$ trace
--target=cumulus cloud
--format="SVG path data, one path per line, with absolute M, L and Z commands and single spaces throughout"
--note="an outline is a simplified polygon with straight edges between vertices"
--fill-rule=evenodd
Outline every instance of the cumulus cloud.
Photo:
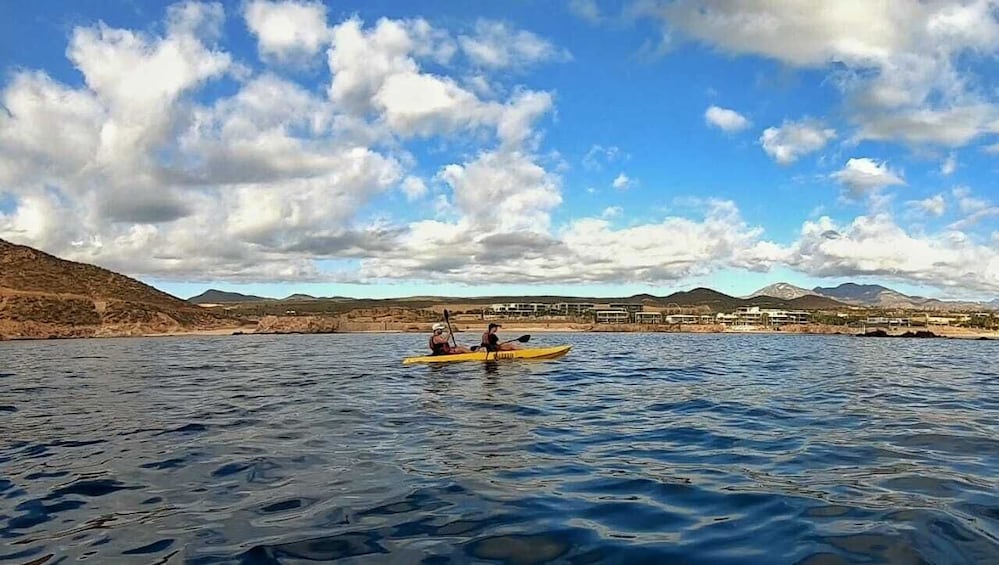
M 612 187 L 618 190 L 626 190 L 634 185 L 634 180 L 624 173 L 622 171 L 612 182 Z
M 780 127 L 770 127 L 764 130 L 760 138 L 760 142 L 765 152 L 779 164 L 784 165 L 792 163 L 804 155 L 820 150 L 830 141 L 836 138 L 836 133 L 834 129 L 825 127 L 819 120 L 805 119 L 797 122 L 785 120 Z
M 741 114 L 733 110 L 712 105 L 706 110 L 704 115 L 706 123 L 729 133 L 741 131 L 749 127 L 752 123 Z
M 907 232 L 886 213 L 870 216 L 860 216 L 847 225 L 841 225 L 826 217 L 804 223 L 798 241 L 792 247 L 786 260 L 789 265 L 811 276 L 842 278 L 862 276 L 871 276 L 917 284 L 927 284 L 969 292 L 999 293 L 999 251 L 993 246 L 976 243 L 964 232 L 950 230 L 937 234 L 917 236 Z
M 463 52 L 475 65 L 492 69 L 519 68 L 546 61 L 565 61 L 572 58 L 567 50 L 558 48 L 548 41 L 528 31 L 514 29 L 504 22 L 481 19 L 475 25 L 474 35 L 459 35 L 458 42 Z
M 427 195 L 426 182 L 409 172 L 415 160 L 400 144 L 412 136 L 450 136 L 473 130 L 479 143 L 495 145 L 468 160 L 444 167 L 437 177 L 449 191 L 442 202 L 470 233 L 547 228 L 551 209 L 561 203 L 560 182 L 533 153 L 536 121 L 552 108 L 551 94 L 516 88 L 508 97 L 485 99 L 461 87 L 454 77 L 424 72 L 423 61 L 447 62 L 457 49 L 451 36 L 421 20 L 381 20 L 369 27 L 351 18 L 331 28 L 326 39 L 295 23 L 292 37 L 278 33 L 287 21 L 323 22 L 326 14 L 318 3 L 247 3 L 244 14 L 268 57 L 281 58 L 303 49 L 307 55 L 330 41 L 328 60 L 334 76 L 325 97 L 270 72 L 254 73 L 244 69 L 237 92 L 199 103 L 199 89 L 236 68 L 231 55 L 215 46 L 224 15 L 221 5 L 184 3 L 169 7 L 166 31 L 161 37 L 98 24 L 74 28 L 66 55 L 84 77 L 84 86 L 69 87 L 36 70 L 15 72 L 0 94 L 6 112 L 0 113 L 0 179 L 5 206 L 0 215 L 0 236 L 74 259 L 93 262 L 132 274 L 191 280 L 325 280 L 360 277 L 357 272 L 321 272 L 314 260 L 368 257 L 386 252 L 414 231 L 405 225 L 366 225 L 359 220 L 361 210 L 380 194 L 396 188 L 412 200 Z
M 365 30 L 360 20 L 352 19 L 333 27 L 333 43 L 328 59 L 333 78 L 329 91 L 331 100 L 358 118 L 376 113 L 390 133 L 407 137 L 426 137 L 492 129 L 503 144 L 516 145 L 532 137 L 534 121 L 551 109 L 553 102 L 551 93 L 517 89 L 506 103 L 481 98 L 452 77 L 423 72 L 418 61 L 425 59 L 440 61 L 449 59 L 453 54 L 453 44 L 448 35 L 436 30 L 423 20 L 381 20 L 372 28 Z
M 925 213 L 938 217 L 942 216 L 946 210 L 946 202 L 942 194 L 938 194 L 922 200 L 908 201 L 907 206 L 923 211 Z
M 906 184 L 901 177 L 884 162 L 878 162 L 869 158 L 850 158 L 842 170 L 832 173 L 831 177 L 839 182 L 853 194 L 857 195 L 889 186 Z
M 686 39 L 707 43 L 730 53 L 764 56 L 799 68 L 826 68 L 849 101 L 850 118 L 859 128 L 858 138 L 898 140 L 913 144 L 964 145 L 986 133 L 995 132 L 999 111 L 994 94 L 976 87 L 983 77 L 975 74 L 974 66 L 964 64 L 962 57 L 987 57 L 999 50 L 999 21 L 994 0 L 940 1 L 928 2 L 845 0 L 826 5 L 820 10 L 804 10 L 797 0 L 756 0 L 734 3 L 721 0 L 650 0 L 641 4 L 643 13 L 663 23 L 663 35 L 674 41 Z
M 601 214 L 601 217 L 607 219 L 618 217 L 623 213 L 623 209 L 619 206 L 612 206 L 604 209 Z
M 408 200 L 413 201 L 427 195 L 428 189 L 424 181 L 418 177 L 409 176 L 404 179 L 401 188 Z
M 271 60 L 324 53 L 331 72 L 327 89 L 318 92 L 282 75 L 273 64 L 263 71 L 242 68 L 219 43 L 225 14 L 219 4 L 184 3 L 169 7 L 162 34 L 114 28 L 101 23 L 74 28 L 65 54 L 84 82 L 69 86 L 38 70 L 12 70 L 0 93 L 0 237 L 132 274 L 188 280 L 289 281 L 409 279 L 469 282 L 669 282 L 726 268 L 763 270 L 785 264 L 809 273 L 890 273 L 899 280 L 996 290 L 995 245 L 979 243 L 997 206 L 965 189 L 910 205 L 939 216 L 950 203 L 961 216 L 945 233 L 927 235 L 907 232 L 886 215 L 870 215 L 841 226 L 826 218 L 805 224 L 799 242 L 783 246 L 765 239 L 762 228 L 746 223 L 733 201 L 700 201 L 693 212 L 621 228 L 612 224 L 621 212 L 614 205 L 591 217 L 563 220 L 563 170 L 541 146 L 543 120 L 554 110 L 553 94 L 521 87 L 485 88 L 519 61 L 559 60 L 561 49 L 495 53 L 483 48 L 495 34 L 507 40 L 524 36 L 517 30 L 488 23 L 465 37 L 471 51 L 456 36 L 421 19 L 342 20 L 327 27 L 325 39 L 298 25 L 292 37 L 275 32 L 265 14 L 254 24 L 262 57 Z M 761 140 L 767 153 L 784 164 L 821 149 L 837 134 L 819 123 L 801 120 L 770 129 Z M 862 192 L 903 182 L 901 173 L 871 159 L 853 159 L 834 178 Z M 418 220 L 365 220 L 384 194 L 428 205 Z M 459 149 L 430 174 L 408 144 L 424 139 Z M 584 159 L 584 168 L 619 168 L 626 155 L 615 147 L 593 146 Z M 219 95 L 210 85 L 227 75 L 236 76 L 234 91 Z M 480 58 L 472 75 L 455 71 L 454 58 Z M 264 7 L 276 11 L 292 5 L 322 11 L 318 3 L 270 3 Z M 635 182 L 622 171 L 610 185 L 623 190 Z M 325 24 L 325 12 L 308 20 Z
M 330 31 L 327 26 L 326 13 L 326 6 L 319 2 L 292 0 L 275 1 L 265 0 L 252 0 L 245 5 L 244 15 L 248 28 L 257 38 L 259 52 L 264 59 L 273 59 L 280 61 L 305 60 L 317 54 L 330 40 Z
M 557 230 L 501 231 L 480 235 L 466 222 L 449 223 L 430 221 L 416 223 L 394 252 L 362 261 L 362 275 L 377 279 L 418 278 L 434 280 L 453 280 L 457 277 L 466 282 L 540 283 L 651 282 L 672 281 L 730 266 L 764 270 L 781 260 L 786 251 L 772 243 L 760 240 L 762 229 L 747 225 L 731 201 L 710 201 L 705 206 L 701 218 L 669 217 L 657 223 L 618 229 L 602 218 L 584 218 L 573 221 Z

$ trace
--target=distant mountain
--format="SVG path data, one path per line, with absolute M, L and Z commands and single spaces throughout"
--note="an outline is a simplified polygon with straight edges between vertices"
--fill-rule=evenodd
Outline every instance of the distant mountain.
M 852 283 L 845 283 L 835 287 L 817 287 L 812 290 L 820 295 L 832 298 L 851 305 L 875 308 L 921 310 L 971 310 L 999 308 L 999 299 L 989 303 L 962 301 L 946 301 L 938 299 L 907 295 L 892 289 L 879 285 L 863 285 Z
M 319 298 L 309 295 L 300 293 L 296 293 L 288 296 L 282 299 L 282 301 L 311 301 L 320 300 Z
M 812 289 L 814 293 L 847 303 L 851 304 L 866 305 L 879 305 L 881 300 L 882 293 L 887 293 L 886 298 L 891 299 L 897 297 L 905 297 L 902 294 L 880 285 L 864 285 L 853 283 L 844 283 L 836 287 L 816 287 Z
M 250 295 L 241 294 L 241 293 L 221 291 L 214 289 L 210 289 L 198 295 L 190 298 L 187 301 L 196 304 L 212 304 L 235 303 L 269 301 L 273 299 Z
M 751 294 L 748 298 L 752 298 L 758 296 L 768 296 L 787 300 L 791 300 L 805 296 L 816 295 L 816 292 L 784 282 L 779 282 L 764 287 Z
M 0 240 L 0 335 L 26 338 L 131 335 L 233 327 L 240 323 L 226 316 L 211 312 L 126 276 L 92 265 L 64 260 L 36 249 Z

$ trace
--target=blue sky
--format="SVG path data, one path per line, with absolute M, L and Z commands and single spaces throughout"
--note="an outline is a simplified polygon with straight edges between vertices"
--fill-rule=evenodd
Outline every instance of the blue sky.
M 771 282 L 832 286 L 846 281 L 871 282 L 926 296 L 991 299 L 999 295 L 999 84 L 999 17 L 993 0 L 884 4 L 844 1 L 810 12 L 802 2 L 576 1 L 543 3 L 381 2 L 35 2 L 0 6 L 0 237 L 130 274 L 183 297 L 211 287 L 266 295 L 563 294 L 609 296 L 646 292 L 660 295 L 704 285 L 741 296 Z

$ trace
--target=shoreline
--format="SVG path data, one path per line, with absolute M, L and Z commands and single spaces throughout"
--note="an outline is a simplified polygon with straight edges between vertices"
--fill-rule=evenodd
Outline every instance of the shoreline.
M 534 333 L 539 334 L 566 333 L 631 333 L 654 334 L 769 335 L 803 335 L 816 336 L 835 335 L 874 338 L 931 339 L 950 339 L 999 341 L 999 331 L 976 330 L 943 326 L 932 326 L 925 328 L 907 328 L 888 331 L 878 328 L 868 328 L 866 332 L 855 329 L 832 326 L 803 326 L 803 330 L 779 330 L 760 328 L 735 330 L 715 327 L 699 327 L 679 329 L 675 327 L 634 326 L 622 327 L 592 325 L 588 327 L 581 327 L 577 324 L 554 327 L 549 323 L 543 327 L 527 324 L 512 324 L 501 328 L 503 335 Z M 264 335 L 377 334 L 428 334 L 430 329 L 346 329 L 331 331 L 260 331 L 254 326 L 234 326 L 236 327 L 120 334 L 61 336 L 4 336 L 3 341 L 34 341 L 133 338 L 206 337 Z M 454 334 L 459 338 L 464 334 L 474 338 L 486 328 L 465 327 L 455 329 Z M 918 335 L 926 331 L 931 335 Z

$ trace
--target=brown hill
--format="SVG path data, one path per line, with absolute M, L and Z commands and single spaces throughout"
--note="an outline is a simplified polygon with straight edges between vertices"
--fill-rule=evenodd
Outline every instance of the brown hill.
M 700 287 L 689 291 L 684 291 L 676 292 L 660 299 L 663 304 L 676 304 L 682 306 L 707 306 L 713 311 L 730 311 L 747 304 L 747 301 L 707 288 Z
M 223 314 L 208 311 L 133 279 L 96 266 L 64 260 L 38 250 L 0 240 L 0 336 L 28 338 L 133 335 L 211 329 L 239 326 L 238 321 Z

